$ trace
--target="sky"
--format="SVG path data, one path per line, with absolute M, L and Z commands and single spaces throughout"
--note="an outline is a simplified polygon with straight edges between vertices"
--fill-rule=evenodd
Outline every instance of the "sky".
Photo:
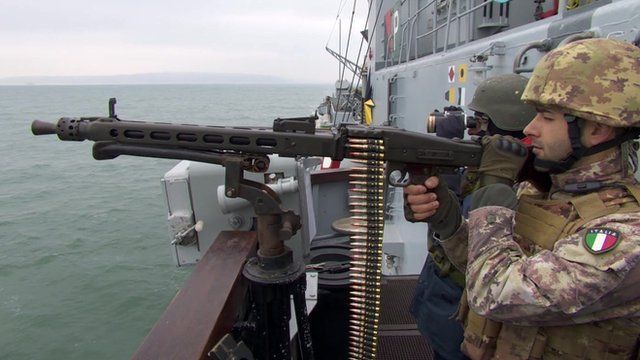
M 294 82 L 309 83 L 331 83 L 338 78 L 338 62 L 324 50 L 326 44 L 337 51 L 339 42 L 337 18 L 341 7 L 342 48 L 344 52 L 354 0 L 185 0 L 181 1 L 145 0 L 119 0 L 101 1 L 79 0 L 0 0 L 0 78 L 19 76 L 60 76 L 113 75 L 166 72 L 199 72 L 255 74 L 275 76 Z M 360 43 L 359 32 L 365 27 L 367 0 L 357 0 L 354 26 L 349 55 L 354 60 Z

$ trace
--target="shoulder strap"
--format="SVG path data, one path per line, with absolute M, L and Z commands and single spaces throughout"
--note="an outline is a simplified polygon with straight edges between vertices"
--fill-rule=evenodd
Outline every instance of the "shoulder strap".
M 576 197 L 570 199 L 569 202 L 572 203 L 581 219 L 593 219 L 616 212 L 619 206 L 607 207 L 601 199 L 597 191 L 589 194 Z
M 634 184 L 624 183 L 625 186 L 630 195 L 634 197 L 637 203 L 640 203 L 640 185 L 636 184 Z
M 625 183 L 624 185 L 628 192 L 635 200 L 621 205 L 616 205 L 606 206 L 602 200 L 596 192 L 573 198 L 570 201 L 577 210 L 579 217 L 573 221 L 568 223 L 563 232 L 565 234 L 572 234 L 576 232 L 587 223 L 600 217 L 617 213 L 628 213 L 640 211 L 640 185 Z

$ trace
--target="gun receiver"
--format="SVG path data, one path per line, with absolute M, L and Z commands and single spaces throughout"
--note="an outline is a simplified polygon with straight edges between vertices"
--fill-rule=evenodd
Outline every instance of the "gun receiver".
M 384 141 L 383 160 L 387 162 L 387 174 L 397 170 L 402 173 L 402 179 L 408 173 L 425 176 L 463 166 L 479 166 L 482 148 L 475 143 L 451 140 L 391 127 L 372 127 L 357 125 L 344 125 L 334 130 L 316 130 L 300 124 L 309 124 L 309 118 L 285 119 L 275 119 L 273 128 L 257 127 L 230 127 L 119 120 L 111 117 L 84 117 L 80 118 L 62 118 L 55 124 L 37 120 L 32 123 L 33 135 L 57 134 L 60 140 L 71 141 L 94 140 L 93 155 L 96 160 L 112 159 L 120 155 L 127 155 L 190 160 L 223 165 L 223 157 L 244 156 L 243 170 L 262 172 L 268 170 L 268 159 L 265 155 L 276 154 L 283 157 L 316 156 L 330 157 L 335 160 L 358 156 L 358 152 L 374 145 L 366 141 L 360 145 L 350 145 L 348 139 L 355 138 Z M 393 185 L 400 186 L 406 184 L 395 179 L 390 179 Z M 419 183 L 418 179 L 412 179 L 412 183 Z

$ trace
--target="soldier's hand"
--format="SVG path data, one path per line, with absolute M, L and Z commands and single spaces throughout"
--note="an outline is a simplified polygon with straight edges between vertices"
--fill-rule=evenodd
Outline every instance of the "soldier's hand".
M 408 207 L 410 211 L 405 211 L 405 216 L 408 220 L 413 222 L 426 220 L 428 223 L 428 219 L 435 214 L 438 209 L 440 204 L 437 195 L 434 191 L 440 183 L 439 178 L 434 176 L 427 179 L 424 184 L 418 185 L 410 185 L 404 188 L 405 207 Z
M 479 187 L 483 187 L 492 184 L 499 183 L 512 186 L 516 178 L 527 158 L 528 151 L 524 143 L 517 139 L 510 136 L 496 135 L 483 137 L 482 141 L 483 153 L 480 166 L 478 170 L 479 176 Z
M 433 230 L 443 239 L 452 235 L 458 227 L 461 221 L 461 212 L 459 204 L 455 195 L 448 190 L 446 183 L 436 176 L 428 178 L 422 185 L 410 185 L 404 188 L 405 210 L 405 217 L 408 221 L 415 222 L 420 221 L 429 223 Z

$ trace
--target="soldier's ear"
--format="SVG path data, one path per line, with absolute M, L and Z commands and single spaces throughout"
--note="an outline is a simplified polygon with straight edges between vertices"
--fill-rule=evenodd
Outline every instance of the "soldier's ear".
M 591 147 L 607 141 L 612 139 L 616 137 L 616 132 L 614 127 L 591 121 L 585 121 L 583 131 L 583 136 L 582 143 L 587 147 Z

